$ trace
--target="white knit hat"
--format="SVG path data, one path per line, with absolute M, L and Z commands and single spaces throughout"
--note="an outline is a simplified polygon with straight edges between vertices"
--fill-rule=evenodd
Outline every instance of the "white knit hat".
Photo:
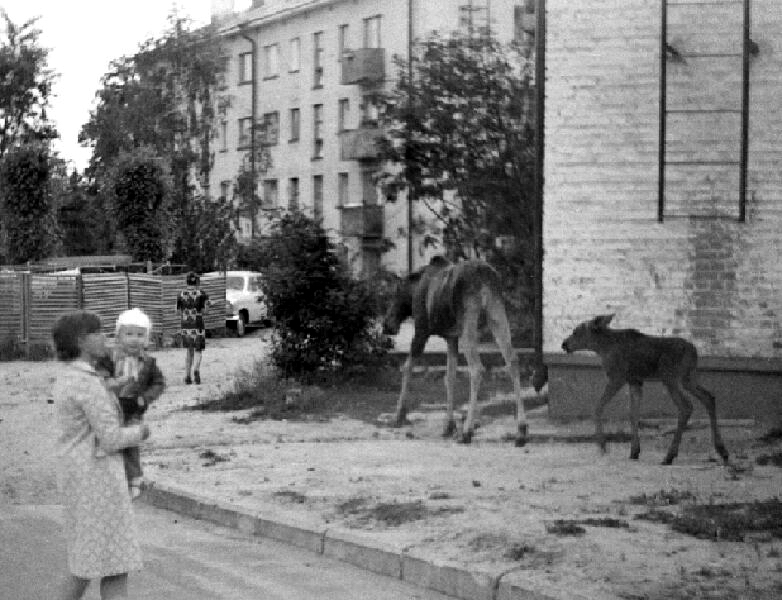
M 152 324 L 150 318 L 141 310 L 137 308 L 134 308 L 120 313 L 117 319 L 116 324 L 115 333 L 119 335 L 120 327 L 130 325 L 140 327 L 146 329 L 148 333 L 152 331 Z

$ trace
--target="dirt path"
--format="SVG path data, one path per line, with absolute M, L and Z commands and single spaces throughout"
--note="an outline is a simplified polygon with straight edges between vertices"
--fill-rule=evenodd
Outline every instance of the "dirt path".
M 502 439 L 513 427 L 509 417 L 486 418 L 472 447 L 439 439 L 441 414 L 420 412 L 412 426 L 403 430 L 384 429 L 343 417 L 324 422 L 242 421 L 243 414 L 205 413 L 181 409 L 231 387 L 234 373 L 249 368 L 267 349 L 259 334 L 248 338 L 210 340 L 202 368 L 203 386 L 185 386 L 182 382 L 183 351 L 174 349 L 155 352 L 169 386 L 147 417 L 154 435 L 142 455 L 149 478 L 230 502 L 262 514 L 345 530 L 360 538 L 408 549 L 415 556 L 479 570 L 508 570 L 511 576 L 577 590 L 589 598 L 776 598 L 782 596 L 782 540 L 764 532 L 741 542 L 714 541 L 674 532 L 665 524 L 635 518 L 653 508 L 676 509 L 688 503 L 715 504 L 775 498 L 782 487 L 782 468 L 754 464 L 757 455 L 779 449 L 758 444 L 759 427 L 726 427 L 723 434 L 738 468 L 726 468 L 712 461 L 708 431 L 698 426 L 686 434 L 679 459 L 672 468 L 658 465 L 670 439 L 666 427 L 644 430 L 641 461 L 629 461 L 627 444 L 612 444 L 609 454 L 600 457 L 591 444 L 533 444 L 518 450 Z M 52 462 L 54 426 L 49 390 L 61 366 L 56 363 L 0 362 L 0 502 L 56 503 Z M 556 425 L 540 414 L 531 423 L 532 432 L 589 431 L 590 424 Z

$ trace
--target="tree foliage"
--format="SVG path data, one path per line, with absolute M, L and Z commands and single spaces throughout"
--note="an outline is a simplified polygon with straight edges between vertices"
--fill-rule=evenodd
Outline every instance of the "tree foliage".
M 272 354 L 273 361 L 286 377 L 301 377 L 324 371 L 343 371 L 375 361 L 385 353 L 384 338 L 375 330 L 373 296 L 365 284 L 353 278 L 339 260 L 337 251 L 319 224 L 301 213 L 292 213 L 281 217 L 273 226 L 271 235 L 258 243 L 257 251 L 252 254 L 258 262 L 256 267 L 264 273 L 262 286 L 270 313 L 276 324 L 276 331 Z
M 58 137 L 55 129 L 49 121 L 46 113 L 55 74 L 47 68 L 48 50 L 40 46 L 39 36 L 41 32 L 35 26 L 37 18 L 29 20 L 19 25 L 15 24 L 1 7 L 0 16 L 3 22 L 3 35 L 0 39 L 0 158 L 13 148 Z
M 213 206 L 207 194 L 214 155 L 212 144 L 217 132 L 217 123 L 230 103 L 230 98 L 221 91 L 226 58 L 215 30 L 211 27 L 193 29 L 189 20 L 172 14 L 169 28 L 161 37 L 146 41 L 135 55 L 114 60 L 97 94 L 97 106 L 80 133 L 82 143 L 92 145 L 93 153 L 88 171 L 102 189 L 119 158 L 142 147 L 167 163 L 165 169 L 169 172 L 168 226 L 165 232 L 166 258 L 198 270 L 216 268 L 230 250 L 226 237 L 231 228 L 232 211 L 220 200 Z
M 6 260 L 11 263 L 23 263 L 29 261 L 37 261 L 46 256 L 56 243 L 58 238 L 54 219 L 51 210 L 49 182 L 50 174 L 49 156 L 45 148 L 38 146 L 27 146 L 11 150 L 0 162 L 0 199 L 2 203 L 3 221 L 7 255 Z
M 381 156 L 393 167 L 379 176 L 387 192 L 404 189 L 429 208 L 436 225 L 428 234 L 428 243 L 442 243 L 451 258 L 477 255 L 485 258 L 499 270 L 507 284 L 506 299 L 520 316 L 531 314 L 532 298 L 532 223 L 534 132 L 531 126 L 531 64 L 515 47 L 502 45 L 490 37 L 454 34 L 449 37 L 433 36 L 419 45 L 410 64 L 397 58 L 399 70 L 398 84 L 392 93 L 377 99 L 382 104 L 381 119 L 385 134 L 381 142 Z M 516 334 L 524 335 L 529 329 L 530 321 L 513 323 Z
M 117 229 L 122 236 L 128 250 L 136 260 L 160 261 L 164 255 L 165 226 L 168 222 L 168 189 L 167 174 L 163 162 L 157 159 L 152 151 L 141 149 L 133 152 L 120 154 L 107 180 L 108 190 L 111 195 L 113 211 L 116 221 Z

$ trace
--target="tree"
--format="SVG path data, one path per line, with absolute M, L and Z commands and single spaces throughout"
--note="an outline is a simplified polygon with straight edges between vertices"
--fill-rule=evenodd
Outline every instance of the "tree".
M 86 255 L 107 254 L 111 251 L 114 237 L 114 227 L 108 216 L 112 211 L 105 210 L 94 186 L 82 178 L 74 169 L 64 182 L 55 202 L 57 209 L 57 219 L 62 235 L 62 250 L 65 255 Z
M 380 143 L 381 155 L 392 167 L 379 176 L 387 192 L 404 189 L 428 208 L 437 225 L 427 238 L 427 243 L 444 245 L 447 254 L 453 258 L 475 255 L 484 257 L 498 269 L 507 285 L 506 298 L 521 319 L 512 324 L 516 335 L 526 336 L 531 325 L 532 290 L 531 281 L 533 261 L 531 231 L 532 222 L 534 133 L 530 126 L 531 64 L 515 47 L 501 45 L 491 37 L 454 34 L 446 38 L 435 35 L 420 44 L 410 65 L 398 58 L 398 84 L 392 92 L 376 99 L 382 105 L 381 122 L 385 133 Z
M 215 30 L 210 26 L 193 30 L 188 19 L 174 15 L 170 16 L 170 27 L 162 37 L 146 41 L 135 55 L 114 60 L 98 94 L 98 104 L 80 133 L 82 143 L 94 146 L 88 173 L 102 186 L 108 173 L 122 154 L 144 146 L 157 156 L 165 159 L 170 176 L 169 226 L 166 232 L 167 258 L 191 266 L 219 264 L 231 251 L 227 238 L 234 214 L 223 201 L 211 206 L 213 200 L 207 196 L 214 155 L 211 144 L 216 134 L 218 120 L 230 104 L 230 98 L 221 91 L 226 58 Z M 212 243 L 205 240 L 222 240 L 227 243 Z
M 46 112 L 55 74 L 47 68 L 48 50 L 39 46 L 40 30 L 34 28 L 37 18 L 29 20 L 20 25 L 14 24 L 5 11 L 0 8 L 0 16 L 4 23 L 4 36 L 0 40 L 0 158 L 13 148 L 35 142 L 41 142 L 57 137 L 57 133 L 47 117 Z
M 366 284 L 353 278 L 341 262 L 329 237 L 319 224 L 305 215 L 295 212 L 283 216 L 273 224 L 270 235 L 257 242 L 259 249 L 251 255 L 260 262 L 254 266 L 263 272 L 262 286 L 269 312 L 276 325 L 271 358 L 285 377 L 307 377 L 319 372 L 345 372 L 383 356 L 385 350 L 384 339 L 374 328 L 374 298 Z
M 47 150 L 40 146 L 27 146 L 11 150 L 0 162 L 0 198 L 3 212 L 8 262 L 15 264 L 30 261 L 37 261 L 48 255 L 50 250 L 56 246 L 58 239 L 55 220 L 51 210 L 49 182 L 50 176 L 49 156 Z
M 135 260 L 144 261 L 160 261 L 164 255 L 165 226 L 168 222 L 168 204 L 169 188 L 165 164 L 157 158 L 151 150 L 143 148 L 133 152 L 120 154 L 107 180 L 107 184 L 117 225 L 117 230 L 121 234 L 127 248 Z

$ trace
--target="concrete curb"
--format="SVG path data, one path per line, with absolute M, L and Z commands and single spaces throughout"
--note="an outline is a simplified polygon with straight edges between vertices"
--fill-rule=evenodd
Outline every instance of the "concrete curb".
M 572 594 L 563 590 L 542 590 L 539 585 L 520 585 L 518 581 L 508 582 L 501 581 L 508 571 L 486 572 L 474 572 L 449 565 L 440 565 L 418 557 L 409 549 L 377 544 L 344 531 L 305 527 L 277 518 L 271 519 L 238 507 L 168 485 L 151 483 L 143 493 L 142 500 L 153 506 L 241 531 L 246 534 L 269 538 L 344 562 L 368 571 L 402 580 L 416 586 L 426 588 L 463 600 L 563 600 L 572 598 Z

